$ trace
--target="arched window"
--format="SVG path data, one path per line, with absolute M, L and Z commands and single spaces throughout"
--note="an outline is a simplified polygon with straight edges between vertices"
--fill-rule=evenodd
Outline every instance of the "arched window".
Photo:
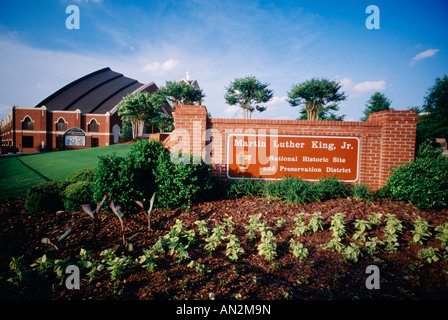
M 67 129 L 67 124 L 63 118 L 59 118 L 59 119 L 56 124 L 56 131 L 66 131 Z
M 29 116 L 26 116 L 22 122 L 22 130 L 33 130 L 34 128 L 34 123 Z
M 95 119 L 92 119 L 88 125 L 88 131 L 91 132 L 99 132 L 99 125 Z

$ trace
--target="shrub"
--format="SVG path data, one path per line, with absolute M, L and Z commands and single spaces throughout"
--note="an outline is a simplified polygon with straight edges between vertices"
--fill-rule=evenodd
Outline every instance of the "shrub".
M 123 158 L 112 155 L 99 157 L 98 163 L 95 173 L 95 182 L 93 186 L 94 197 L 93 202 L 99 202 L 104 194 L 109 193 L 111 200 L 129 211 L 135 211 L 139 209 L 135 201 L 139 201 L 145 206 L 149 203 L 152 196 L 156 191 L 156 207 L 172 208 L 181 206 L 187 208 L 194 202 L 201 200 L 213 186 L 213 180 L 210 175 L 211 167 L 202 161 L 194 161 L 190 155 L 190 163 L 182 163 L 174 164 L 171 160 L 170 151 L 157 141 L 140 140 L 133 145 L 128 155 Z
M 70 183 L 66 181 L 49 181 L 47 182 L 43 182 L 28 189 L 26 197 L 25 205 L 27 212 L 31 214 L 35 214 L 41 212 L 55 212 L 64 208 L 61 198 L 65 189 Z
M 67 186 L 63 192 L 62 200 L 64 207 L 65 211 L 80 211 L 83 204 L 89 204 L 93 202 L 92 187 L 93 182 L 89 181 L 80 181 L 71 184 Z
M 410 202 L 420 209 L 440 209 L 448 207 L 448 159 L 428 146 L 428 144 L 423 144 L 419 150 L 418 156 L 413 162 L 404 164 L 393 169 L 392 173 L 387 182 L 387 186 L 389 190 L 391 198 Z
M 193 203 L 204 199 L 209 191 L 213 188 L 213 180 L 210 175 L 211 167 L 203 162 L 203 160 L 197 161 L 190 155 L 190 163 L 182 163 L 174 164 L 168 154 L 165 154 L 159 158 L 158 164 L 155 170 L 155 181 L 158 187 L 157 198 L 157 204 L 165 208 L 181 207 L 185 208 L 189 208 Z
M 235 180 L 228 181 L 227 190 L 227 198 L 236 198 L 244 196 L 257 196 L 262 194 L 263 190 L 263 182 L 259 180 L 243 179 L 239 179 Z
M 282 200 L 288 203 L 301 204 L 320 200 L 321 196 L 318 189 L 311 183 L 301 179 L 289 177 L 286 177 L 281 180 L 273 182 L 269 182 L 265 184 L 263 191 L 264 196 L 273 199 L 277 199 Z
M 121 175 L 123 158 L 118 157 L 114 154 L 110 155 L 99 156 L 97 166 L 95 172 L 94 179 L 94 183 L 92 187 L 94 202 L 96 203 L 100 202 L 105 193 L 106 195 L 108 192 L 112 200 L 120 202 L 121 198 L 122 191 L 124 187 L 121 180 Z
M 132 145 L 131 149 L 127 156 L 123 158 L 113 155 L 99 156 L 98 163 L 95 172 L 95 183 L 93 186 L 94 198 L 94 202 L 100 202 L 104 194 L 110 193 L 111 200 L 129 210 L 134 211 L 138 209 L 135 201 L 138 200 L 145 204 L 149 202 L 154 192 L 157 191 L 157 185 L 155 179 L 155 170 L 159 163 L 158 159 L 162 157 L 167 158 L 170 152 L 159 142 L 157 141 L 140 140 Z
M 65 180 L 71 183 L 74 183 L 82 181 L 90 181 L 90 182 L 94 181 L 94 177 L 95 169 L 93 168 L 85 168 L 74 172 L 68 175 Z
M 348 194 L 348 188 L 343 182 L 338 179 L 334 177 L 325 177 L 327 178 L 320 179 L 318 183 L 313 187 L 319 195 L 322 200 L 337 199 L 335 198 L 346 197 Z
M 352 190 L 352 195 L 354 199 L 359 201 L 362 200 L 370 200 L 374 199 L 375 195 L 376 194 L 372 191 L 371 191 L 367 184 L 361 183 L 353 185 Z

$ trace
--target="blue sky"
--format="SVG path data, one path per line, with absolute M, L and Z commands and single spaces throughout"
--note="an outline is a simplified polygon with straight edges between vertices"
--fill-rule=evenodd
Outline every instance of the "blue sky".
M 277 119 L 296 119 L 299 115 L 299 110 L 290 106 L 284 99 L 293 85 L 316 77 L 339 81 L 349 98 L 340 104 L 339 114 L 346 114 L 345 120 L 358 120 L 363 114 L 366 102 L 375 91 L 383 92 L 391 101 L 393 109 L 404 110 L 411 106 L 421 106 L 428 90 L 434 83 L 435 78 L 448 74 L 448 0 L 408 1 L 357 0 L 353 1 L 233 1 L 193 0 L 187 1 L 50 0 L 21 1 L 0 2 L 0 120 L 8 114 L 12 105 L 32 107 L 52 93 L 68 83 L 105 66 L 143 83 L 154 81 L 160 88 L 167 81 L 181 80 L 189 70 L 191 79 L 197 79 L 206 96 L 204 103 L 213 117 L 241 118 L 238 108 L 227 106 L 223 98 L 226 86 L 235 78 L 252 75 L 269 84 L 274 93 L 274 98 L 264 113 L 254 112 L 252 118 Z M 70 5 L 77 5 L 80 11 L 80 30 L 66 29 L 66 8 Z M 369 16 L 365 11 L 368 5 L 376 5 L 380 11 L 380 30 L 369 30 L 364 23 Z

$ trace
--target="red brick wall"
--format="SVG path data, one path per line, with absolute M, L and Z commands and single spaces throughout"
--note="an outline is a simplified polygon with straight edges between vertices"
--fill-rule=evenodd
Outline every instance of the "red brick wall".
M 179 106 L 173 114 L 175 128 L 166 144 L 173 151 L 180 150 L 202 156 L 207 162 L 212 164 L 212 173 L 221 178 L 226 178 L 226 135 L 230 133 L 246 133 L 269 134 L 273 132 L 282 135 L 331 136 L 358 137 L 360 141 L 359 152 L 359 179 L 354 183 L 365 183 L 375 190 L 384 185 L 387 178 L 390 174 L 390 169 L 405 162 L 411 162 L 414 158 L 417 115 L 414 111 L 384 111 L 371 114 L 367 122 L 357 121 L 315 121 L 293 120 L 266 120 L 222 119 L 208 118 L 206 106 Z
M 10 116 L 1 121 L 1 126 L 0 131 L 3 139 L 2 144 L 6 145 L 12 143 L 15 139 L 15 145 L 20 151 L 25 153 L 69 149 L 79 149 L 91 147 L 92 138 L 98 138 L 98 146 L 107 146 L 114 143 L 114 138 L 111 134 L 113 125 L 117 124 L 121 128 L 121 121 L 117 114 L 111 115 L 109 113 L 103 114 L 83 114 L 78 111 L 71 112 L 63 111 L 49 111 L 44 107 L 40 108 L 13 108 Z M 63 142 L 65 130 L 56 131 L 56 122 L 62 117 L 67 124 L 67 129 L 74 128 L 80 128 L 86 132 L 86 147 L 64 147 L 63 143 L 58 143 L 58 138 Z M 32 130 L 22 130 L 22 122 L 28 115 L 34 123 Z M 99 123 L 99 132 L 89 132 L 88 125 L 93 118 Z M 23 147 L 23 136 L 33 136 L 33 147 L 27 148 Z M 15 131 L 12 129 L 14 128 L 12 119 L 14 119 Z

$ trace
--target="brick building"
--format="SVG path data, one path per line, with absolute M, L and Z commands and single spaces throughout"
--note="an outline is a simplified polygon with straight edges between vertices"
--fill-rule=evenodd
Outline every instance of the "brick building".
M 103 68 L 70 83 L 48 97 L 32 108 L 13 107 L 10 113 L 0 124 L 1 142 L 2 147 L 8 146 L 15 147 L 21 152 L 36 152 L 86 148 L 111 145 L 118 142 L 122 126 L 121 120 L 117 113 L 117 106 L 121 101 L 123 97 L 129 94 L 145 91 L 152 93 L 159 89 L 154 82 L 144 84 L 127 77 L 108 68 Z M 170 114 L 169 108 L 163 108 L 162 112 Z

